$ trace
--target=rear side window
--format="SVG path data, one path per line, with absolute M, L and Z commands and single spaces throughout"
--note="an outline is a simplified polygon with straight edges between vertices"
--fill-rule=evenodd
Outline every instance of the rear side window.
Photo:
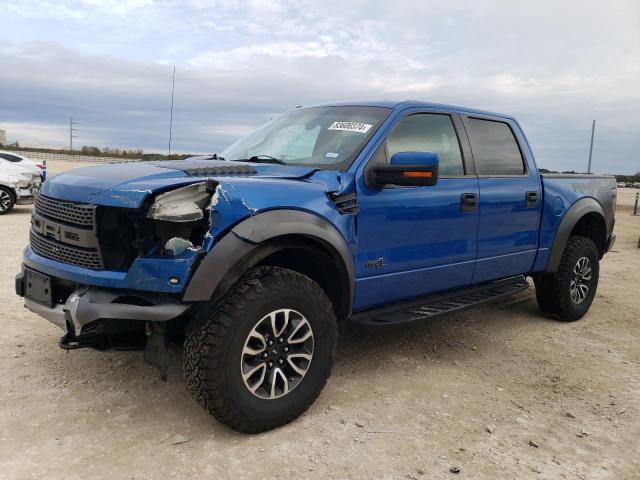
M 523 175 L 525 171 L 523 159 L 518 145 L 511 129 L 506 123 L 494 121 L 470 118 L 471 133 L 474 143 L 474 156 L 477 174 L 482 175 Z
M 387 150 L 389 160 L 395 153 L 411 151 L 437 153 L 439 157 L 439 176 L 460 176 L 464 175 L 462 156 L 456 133 L 450 116 L 443 114 L 428 114 L 413 114 L 404 119 L 391 133 L 387 139 Z

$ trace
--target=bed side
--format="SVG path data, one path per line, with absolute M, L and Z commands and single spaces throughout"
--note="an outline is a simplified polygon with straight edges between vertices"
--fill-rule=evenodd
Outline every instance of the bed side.
M 564 174 L 541 174 L 543 193 L 543 209 L 540 227 L 539 250 L 534 267 L 534 272 L 555 271 L 570 234 L 581 234 L 592 238 L 596 244 L 601 256 L 606 252 L 614 225 L 616 186 L 615 178 L 611 176 Z

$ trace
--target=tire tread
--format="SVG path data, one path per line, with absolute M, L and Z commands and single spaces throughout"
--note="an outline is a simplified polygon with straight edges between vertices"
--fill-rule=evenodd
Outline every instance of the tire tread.
M 543 314 L 562 321 L 574 321 L 580 319 L 586 311 L 579 314 L 576 310 L 570 297 L 570 292 L 567 283 L 571 276 L 577 256 L 584 252 L 595 252 L 595 258 L 598 259 L 597 247 L 590 238 L 574 235 L 569 238 L 556 272 L 542 274 L 534 279 L 536 290 L 536 297 L 539 308 Z M 594 290 L 597 286 L 597 278 L 593 286 Z
M 290 422 L 306 411 L 315 400 L 325 386 L 328 376 L 315 388 L 312 395 L 306 400 L 305 404 L 289 411 L 287 415 L 275 421 L 267 419 L 257 420 L 246 415 L 235 406 L 227 386 L 224 364 L 228 351 L 228 339 L 235 324 L 242 318 L 248 304 L 258 301 L 274 289 L 295 289 L 311 296 L 319 307 L 331 315 L 332 326 L 328 329 L 331 333 L 332 351 L 335 349 L 336 338 L 335 317 L 333 306 L 325 293 L 317 284 L 307 277 L 294 271 L 276 267 L 258 267 L 247 272 L 218 303 L 208 302 L 198 307 L 187 328 L 185 339 L 183 357 L 183 367 L 189 388 L 195 400 L 219 421 L 241 432 L 254 433 L 265 431 Z M 334 357 L 332 353 L 329 366 L 330 373 Z

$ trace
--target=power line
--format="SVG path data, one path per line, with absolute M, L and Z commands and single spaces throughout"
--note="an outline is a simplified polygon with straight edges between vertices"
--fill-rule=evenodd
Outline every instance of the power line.
M 79 123 L 75 122 L 74 122 L 72 118 L 70 118 L 69 125 L 69 150 L 72 151 L 73 149 L 73 138 L 77 137 L 78 136 L 73 134 L 77 129 L 73 127 Z
M 171 98 L 170 117 L 169 136 L 168 154 L 170 157 L 171 153 L 172 130 L 172 119 L 173 115 L 174 97 L 175 77 L 176 69 L 174 65 L 173 70 Z
M 592 158 L 593 146 L 594 139 L 595 125 L 595 119 L 594 121 L 593 119 L 591 136 L 590 147 L 587 173 L 591 173 Z

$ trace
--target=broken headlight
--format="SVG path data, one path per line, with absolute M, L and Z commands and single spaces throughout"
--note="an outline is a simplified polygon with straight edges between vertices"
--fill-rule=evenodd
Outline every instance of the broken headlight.
M 209 225 L 209 217 L 208 212 L 213 198 L 216 192 L 217 182 L 210 179 L 206 181 L 175 189 L 157 196 L 148 211 L 147 218 L 155 220 L 155 228 L 156 236 L 161 242 L 163 254 L 173 256 L 182 254 L 187 248 L 197 248 L 201 246 Z

